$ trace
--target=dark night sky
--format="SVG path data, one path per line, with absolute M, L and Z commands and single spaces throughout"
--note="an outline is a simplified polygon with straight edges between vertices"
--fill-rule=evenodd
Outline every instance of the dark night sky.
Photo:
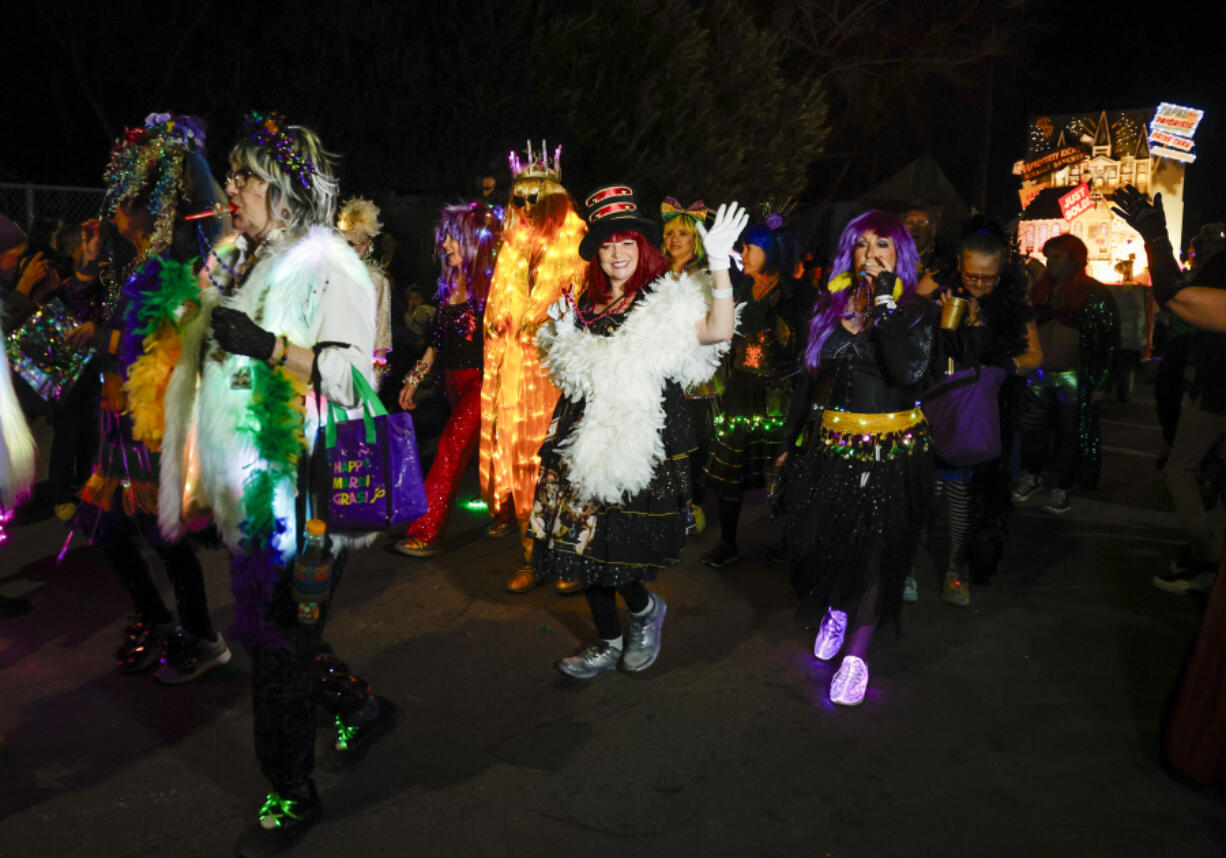
M 1223 96 L 1214 64 L 1219 48 L 1218 15 L 1200 20 L 1189 3 L 1086 3 L 1027 0 L 1011 46 L 1011 55 L 996 63 L 990 160 L 989 211 L 1008 218 L 1016 209 L 1016 180 L 1009 173 L 1011 164 L 1022 156 L 1027 115 L 1152 106 L 1164 100 L 1205 109 L 1206 115 L 1197 134 L 1198 162 L 1187 169 L 1187 226 L 1226 216 L 1226 134 L 1223 130 Z M 50 2 L 40 14 L 32 5 L 5 12 L 9 20 L 0 47 L 5 79 L 10 82 L 0 147 L 0 180 L 97 186 L 110 144 L 57 37 L 49 31 L 48 20 L 70 21 L 72 5 Z M 168 36 L 167 9 L 178 9 L 173 26 L 182 31 L 196 7 L 179 4 L 106 4 L 124 18 L 121 32 L 133 59 L 105 75 L 96 91 L 117 123 L 137 124 L 145 113 L 168 105 L 191 112 L 213 68 L 225 68 L 231 41 L 225 34 L 247 25 L 241 6 L 210 4 L 196 42 L 177 47 Z M 338 74 L 334 91 L 319 94 L 319 123 L 325 140 L 344 152 L 346 128 L 327 126 L 328 100 L 345 99 L 353 86 L 398 86 L 398 81 L 363 81 L 359 75 Z M 980 151 L 935 151 L 968 199 L 973 191 L 964 177 L 974 177 Z M 205 116 L 213 128 L 213 157 L 242 110 L 272 102 L 276 95 L 255 89 L 261 104 L 234 103 L 231 115 Z M 270 39 L 266 41 L 268 63 L 310 62 Z M 325 14 L 344 14 L 346 4 L 304 5 L 294 7 L 326 24 Z M 427 85 L 444 86 L 455 70 L 443 68 Z M 76 32 L 68 40 L 89 47 L 89 32 Z M 172 55 L 177 71 L 167 84 L 165 70 Z M 429 11 L 423 11 L 420 27 L 430 27 Z

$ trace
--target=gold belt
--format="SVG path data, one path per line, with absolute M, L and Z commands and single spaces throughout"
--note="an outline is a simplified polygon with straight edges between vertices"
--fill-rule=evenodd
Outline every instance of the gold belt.
M 860 413 L 830 410 L 824 411 L 822 418 L 822 429 L 843 433 L 851 432 L 875 435 L 901 431 L 917 425 L 925 420 L 922 410 L 917 407 L 903 412 L 889 413 Z

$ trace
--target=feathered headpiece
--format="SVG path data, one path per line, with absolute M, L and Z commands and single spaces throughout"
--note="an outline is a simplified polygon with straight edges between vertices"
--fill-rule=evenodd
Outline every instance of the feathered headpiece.
M 359 232 L 373 238 L 380 234 L 383 228 L 380 218 L 380 209 L 370 200 L 359 197 L 354 197 L 344 202 L 339 213 L 337 225 L 340 230 Z

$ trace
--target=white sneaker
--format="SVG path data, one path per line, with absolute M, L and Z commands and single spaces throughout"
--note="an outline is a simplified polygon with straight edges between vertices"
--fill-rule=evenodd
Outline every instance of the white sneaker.
M 869 679 L 869 673 L 866 663 L 858 656 L 848 655 L 843 660 L 831 683 L 830 690 L 830 699 L 832 703 L 845 706 L 855 706 L 861 703 L 865 695 Z
M 843 644 L 848 618 L 845 612 L 829 608 L 820 625 L 814 646 L 814 654 L 817 659 L 824 661 L 829 661 L 837 654 Z

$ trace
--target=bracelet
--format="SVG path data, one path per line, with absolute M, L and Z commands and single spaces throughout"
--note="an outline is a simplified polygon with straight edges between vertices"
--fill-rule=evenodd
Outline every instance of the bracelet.
M 284 366 L 287 361 L 289 352 L 289 341 L 287 336 L 283 334 L 280 337 L 282 348 L 282 354 L 278 360 L 275 363 L 274 367 L 277 368 Z
M 734 288 L 730 286 L 722 289 L 713 289 L 711 293 L 713 298 L 719 299 L 732 297 L 734 293 Z
M 416 363 L 413 368 L 404 378 L 404 384 L 411 384 L 415 387 L 419 385 L 429 372 L 431 368 L 431 364 L 427 363 L 424 359 L 419 359 Z

